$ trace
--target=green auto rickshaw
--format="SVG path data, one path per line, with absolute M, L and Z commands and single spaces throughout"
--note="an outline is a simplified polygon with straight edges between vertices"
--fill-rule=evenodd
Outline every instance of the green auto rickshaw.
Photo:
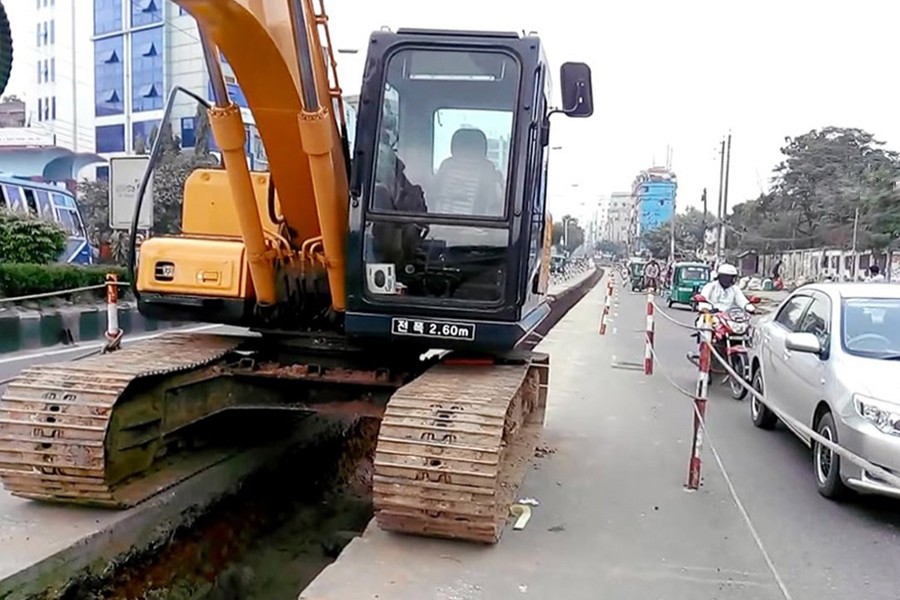
M 645 288 L 644 271 L 648 262 L 646 259 L 638 258 L 634 258 L 629 261 L 629 275 L 631 283 L 631 287 L 632 291 L 641 291 Z
M 672 265 L 667 290 L 667 297 L 668 306 L 672 307 L 674 303 L 689 305 L 694 308 L 695 303 L 692 298 L 711 280 L 711 270 L 710 266 L 702 262 L 677 262 Z

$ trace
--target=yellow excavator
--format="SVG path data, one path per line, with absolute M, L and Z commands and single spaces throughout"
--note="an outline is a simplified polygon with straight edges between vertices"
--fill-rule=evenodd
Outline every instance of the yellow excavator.
M 210 465 L 217 455 L 185 450 L 197 425 L 229 409 L 333 411 L 381 420 L 374 460 L 373 493 L 377 523 L 386 530 L 491 543 L 498 541 L 508 510 L 542 430 L 549 369 L 549 357 L 533 351 L 533 331 L 555 317 L 548 293 L 552 222 L 545 207 L 551 114 L 588 118 L 593 112 L 590 68 L 584 63 L 565 63 L 560 70 L 562 108 L 551 109 L 551 72 L 539 37 L 514 33 L 402 29 L 371 34 L 351 150 L 324 7 L 309 0 L 173 0 L 197 20 L 214 98 L 207 115 L 225 168 L 194 170 L 184 186 L 181 234 L 147 238 L 131 261 L 133 289 L 143 316 L 247 327 L 253 335 L 169 334 L 79 361 L 31 367 L 10 383 L 0 403 L 0 480 L 15 496 L 55 502 L 127 508 Z M 269 159 L 269 172 L 251 172 L 245 155 L 246 133 L 239 108 L 229 99 L 219 53 L 227 59 L 245 95 Z M 157 138 L 135 208 L 133 230 L 137 229 L 141 198 L 160 152 Z M 164 121 L 171 115 L 176 90 L 167 102 Z

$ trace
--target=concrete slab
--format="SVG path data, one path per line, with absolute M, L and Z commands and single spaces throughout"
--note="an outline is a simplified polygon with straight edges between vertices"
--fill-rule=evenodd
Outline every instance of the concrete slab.
M 521 597 L 595 600 L 604 597 L 618 600 L 774 599 L 784 597 L 731 497 L 724 479 L 711 463 L 705 466 L 703 488 L 691 493 L 684 491 L 690 448 L 691 416 L 689 405 L 672 401 L 672 392 L 663 378 L 612 368 L 612 361 L 641 361 L 643 354 L 641 335 L 626 327 L 602 337 L 596 332 L 606 286 L 600 284 L 553 329 L 539 348 L 551 354 L 551 387 L 544 442 L 550 453 L 536 459 L 520 494 L 540 501 L 526 529 L 517 532 L 508 527 L 499 544 L 489 547 L 382 533 L 374 523 L 300 595 L 301 600 L 488 600 Z M 618 309 L 622 323 L 643 323 L 642 302 L 622 302 Z

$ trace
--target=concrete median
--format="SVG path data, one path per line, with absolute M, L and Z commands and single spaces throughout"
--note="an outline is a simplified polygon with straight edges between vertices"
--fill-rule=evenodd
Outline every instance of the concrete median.
M 21 307 L 12 307 L 0 310 L 0 354 L 45 348 L 60 345 L 99 340 L 103 338 L 107 324 L 106 304 L 101 303 L 89 305 L 76 305 L 57 308 L 33 309 Z M 171 321 L 161 321 L 143 318 L 133 303 L 120 303 L 118 309 L 119 326 L 127 335 L 162 330 L 185 325 L 186 323 Z

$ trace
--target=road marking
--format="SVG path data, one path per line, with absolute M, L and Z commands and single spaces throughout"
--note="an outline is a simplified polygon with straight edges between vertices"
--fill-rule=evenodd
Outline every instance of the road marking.
M 32 353 L 24 355 L 2 358 L 0 358 L 0 365 L 29 360 L 91 350 L 101 348 L 105 345 L 105 342 L 97 342 L 89 344 Z M 216 328 L 222 326 L 217 324 L 210 324 L 180 329 L 171 329 L 160 332 L 149 334 L 145 334 L 133 337 L 123 337 L 122 344 L 151 339 L 170 333 L 192 333 Z
M 718 453 L 711 440 L 708 441 L 710 450 L 722 474 L 731 496 L 763 558 L 783 596 L 784 600 L 792 600 L 792 597 L 787 589 L 784 581 L 777 570 L 757 531 L 750 518 L 749 514 L 742 503 Z

